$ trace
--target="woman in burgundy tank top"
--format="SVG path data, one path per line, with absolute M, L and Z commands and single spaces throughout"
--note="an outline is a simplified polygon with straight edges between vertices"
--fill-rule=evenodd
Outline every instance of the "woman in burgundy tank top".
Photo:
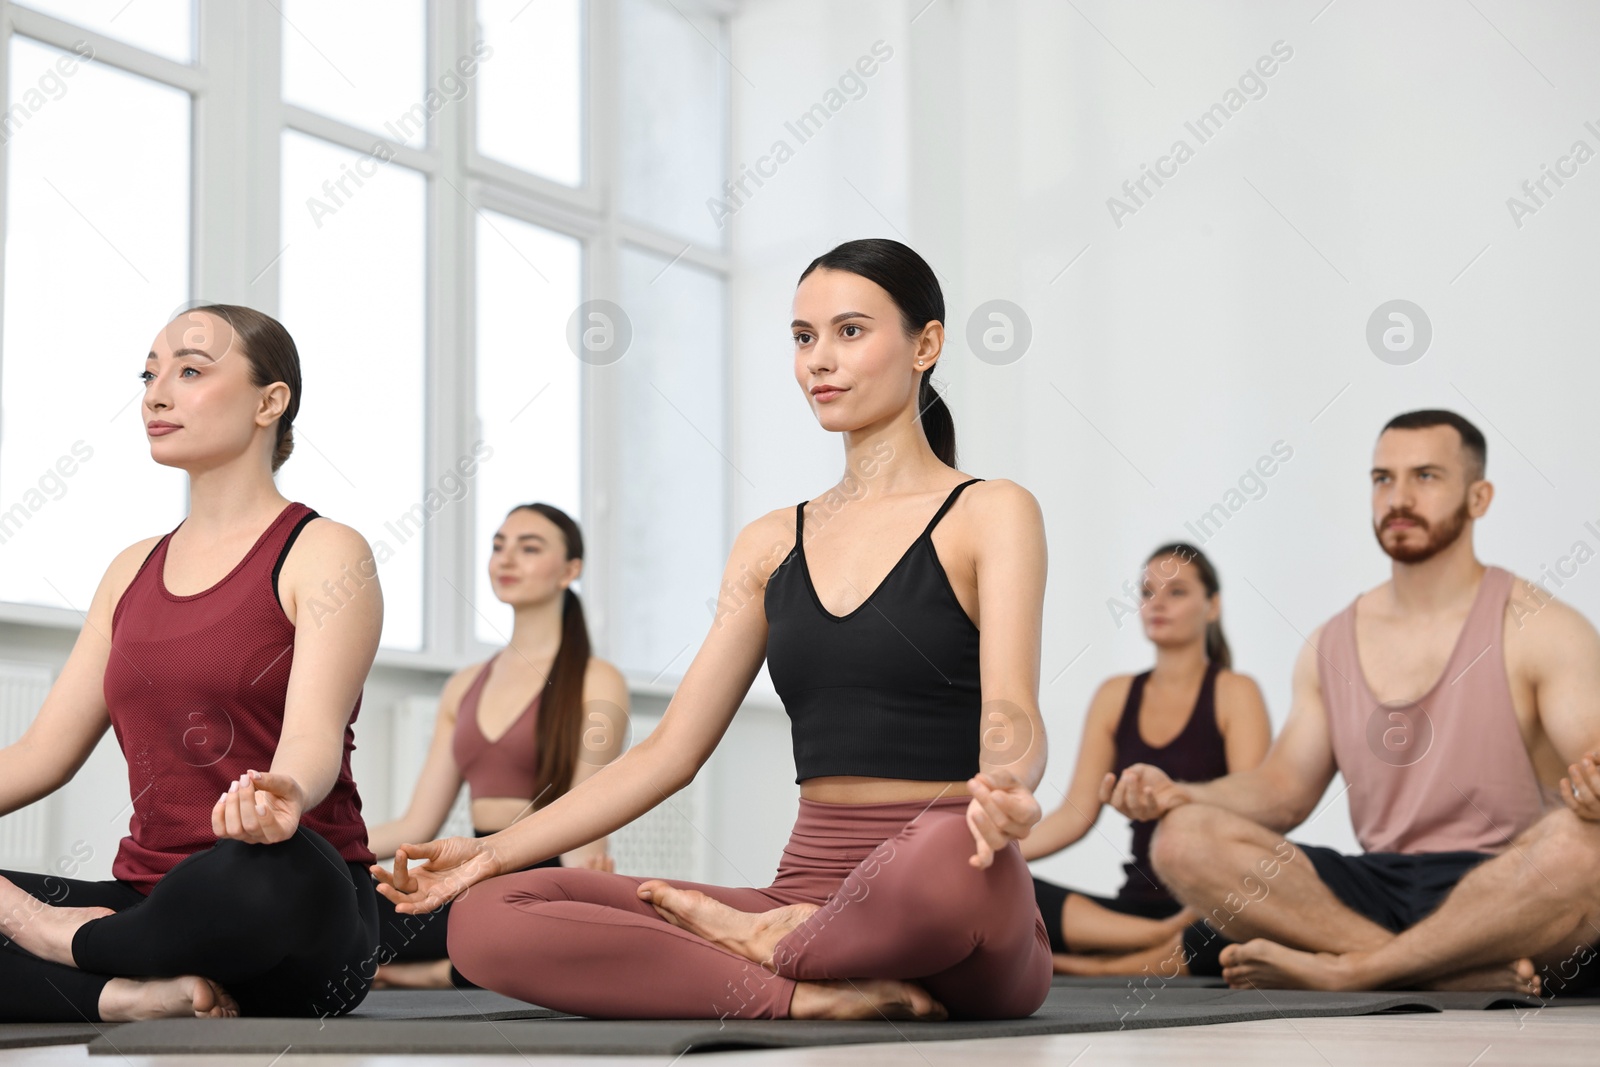
M 1060 807 L 1042 820 L 1020 846 L 1029 861 L 1050 855 L 1080 840 L 1094 825 L 1100 810 L 1102 784 L 1133 763 L 1153 763 L 1181 780 L 1204 781 L 1257 765 L 1265 755 L 1270 739 L 1270 722 L 1254 679 L 1231 672 L 1231 655 L 1220 623 L 1219 579 L 1209 559 L 1191 544 L 1162 545 L 1147 560 L 1141 585 L 1139 613 L 1145 632 L 1158 651 L 1155 668 L 1132 677 L 1118 676 L 1102 684 L 1090 707 L 1072 781 Z M 1140 973 L 1145 966 L 1159 964 L 1191 918 L 1161 885 L 1148 858 L 1154 822 L 1132 825 L 1132 861 L 1125 864 L 1126 880 L 1115 898 L 1094 896 L 1034 878 L 1036 899 L 1050 935 L 1056 972 L 1078 974 Z
M 340 1016 L 361 1003 L 376 965 L 377 919 L 360 798 L 350 773 L 353 727 L 379 639 L 383 607 L 370 548 L 359 534 L 279 495 L 272 476 L 293 449 L 292 425 L 301 395 L 295 343 L 276 320 L 245 307 L 207 304 L 184 313 L 162 330 L 143 363 L 143 417 L 153 459 L 189 472 L 190 514 L 174 531 L 119 553 L 100 583 L 73 651 L 24 738 L 0 752 L 0 813 L 16 810 L 65 784 L 111 727 L 127 761 L 131 816 L 107 882 L 0 871 L 0 929 L 12 942 L 0 956 L 0 1020 L 69 1021 L 239 1015 Z
M 486 661 L 457 671 L 445 684 L 431 745 L 406 812 L 400 818 L 372 827 L 367 841 L 378 858 L 392 857 L 403 842 L 431 840 L 441 830 L 464 782 L 470 790 L 472 823 L 477 838 L 495 833 L 559 797 L 620 754 L 627 737 L 629 695 L 623 674 L 612 664 L 593 655 L 581 600 L 569 585 L 581 576 L 584 552 L 580 527 L 564 512 L 546 503 L 529 503 L 513 508 L 494 535 L 487 569 L 495 597 L 515 610 L 508 646 Z M 446 934 L 450 904 L 424 915 L 399 915 L 388 897 L 378 897 L 382 950 L 375 988 L 476 987 L 449 963 Z M 603 839 L 533 865 L 615 870 Z

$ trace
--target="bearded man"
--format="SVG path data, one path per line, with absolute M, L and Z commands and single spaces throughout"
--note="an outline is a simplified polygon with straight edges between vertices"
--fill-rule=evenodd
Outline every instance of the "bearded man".
M 1172 972 L 1219 973 L 1234 987 L 1351 989 L 1416 988 L 1507 990 L 1554 996 L 1596 986 L 1600 915 L 1600 639 L 1587 619 L 1542 588 L 1476 559 L 1472 533 L 1493 499 L 1482 432 L 1454 411 L 1427 410 L 1398 415 L 1378 435 L 1371 473 L 1373 531 L 1391 562 L 1390 580 L 1363 594 L 1312 634 L 1296 660 L 1289 720 L 1264 761 L 1255 769 L 1203 783 L 1174 782 L 1156 768 L 1136 764 L 1103 791 L 1103 798 L 1133 819 L 1160 819 L 1151 850 L 1154 868 L 1176 898 L 1207 918 L 1189 928 L 1174 949 Z M 1310 815 L 1337 772 L 1343 775 L 1360 855 L 1292 842 L 1283 837 Z

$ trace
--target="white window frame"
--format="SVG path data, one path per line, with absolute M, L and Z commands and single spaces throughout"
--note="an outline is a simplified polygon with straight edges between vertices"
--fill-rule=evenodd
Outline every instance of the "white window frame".
M 583 252 L 583 298 L 620 300 L 618 262 L 623 245 L 642 248 L 713 273 L 727 286 L 725 337 L 733 339 L 731 257 L 727 249 L 702 246 L 620 216 L 617 208 L 618 66 L 617 0 L 586 0 L 585 46 L 584 187 L 574 189 L 482 156 L 472 142 L 478 88 L 434 116 L 429 147 L 392 146 L 394 163 L 421 173 L 428 182 L 426 231 L 425 460 L 422 484 L 432 484 L 476 441 L 475 244 L 477 209 L 495 211 L 579 239 Z M 180 63 L 62 19 L 0 0 L 0 112 L 8 107 L 10 39 L 13 33 L 65 50 L 84 40 L 94 48 L 95 61 L 190 93 L 193 100 L 191 294 L 246 304 L 276 315 L 279 309 L 281 133 L 288 128 L 361 153 L 370 152 L 378 135 L 284 101 L 282 91 L 283 21 L 275 6 L 254 0 L 207 0 L 196 5 L 196 64 Z M 379 649 L 377 665 L 427 671 L 451 671 L 492 651 L 474 635 L 473 609 L 449 589 L 475 589 L 476 565 L 473 495 L 443 511 L 428 523 L 423 567 L 424 633 L 422 650 Z M 580 479 L 586 545 L 585 606 L 593 637 L 601 650 L 625 606 L 614 603 L 612 487 L 618 484 L 610 458 L 619 454 L 625 430 L 615 418 L 617 392 L 605 369 L 586 364 L 581 368 Z M 457 57 L 470 55 L 477 5 L 469 0 L 427 0 L 426 76 L 430 81 Z M 0 602 L 0 621 L 77 631 L 84 618 L 70 609 Z M 731 19 L 736 0 L 670 0 L 678 10 Z M 673 680 L 634 679 L 635 690 L 671 694 Z M 731 102 L 724 115 L 725 171 L 731 169 Z M 735 371 L 725 350 L 722 388 L 729 396 Z M 726 552 L 731 518 L 726 503 L 719 525 Z M 734 498 L 724 467 L 724 501 Z M 0 145 L 0 181 L 8 163 Z

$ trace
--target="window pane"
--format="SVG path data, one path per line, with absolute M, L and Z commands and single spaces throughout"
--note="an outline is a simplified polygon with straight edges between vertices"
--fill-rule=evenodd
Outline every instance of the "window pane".
M 425 9 L 420 0 L 282 0 L 283 94 L 287 102 L 378 133 L 395 144 L 425 145 L 425 128 L 430 115 L 465 94 L 460 82 L 453 77 L 425 86 Z
M 477 149 L 485 155 L 546 178 L 575 187 L 583 181 L 583 98 L 584 6 L 581 0 L 481 0 L 477 8 L 481 40 L 493 51 L 484 55 L 478 104 Z
M 194 21 L 192 0 L 28 0 L 25 6 L 126 42 L 142 49 L 185 63 L 193 62 L 194 55 Z
M 86 610 L 111 556 L 144 537 L 169 531 L 183 518 L 187 480 L 181 471 L 152 462 L 141 411 L 141 373 L 152 341 L 187 295 L 190 233 L 190 99 L 183 93 L 18 37 L 11 38 L 3 339 L 0 356 L 0 599 Z M 65 87 L 52 98 L 37 92 L 51 74 Z
M 283 135 L 281 320 L 295 339 L 302 363 L 303 397 L 295 425 L 296 450 L 277 475 L 282 493 L 362 532 L 374 550 L 385 603 L 382 643 L 387 647 L 417 649 L 423 644 L 423 541 L 426 525 L 449 500 L 424 485 L 425 181 L 418 173 L 287 130 Z M 325 209 L 323 184 L 352 172 L 361 178 L 331 212 Z
M 620 394 L 619 488 L 615 498 L 618 602 L 615 653 L 618 662 L 649 677 L 682 674 L 710 627 L 724 562 L 724 483 L 728 474 L 724 405 L 724 285 L 719 277 L 651 253 L 625 248 L 620 258 L 623 305 L 632 325 L 632 344 L 608 372 L 619 374 Z
M 620 7 L 620 210 L 637 220 L 706 245 L 720 246 L 724 240 L 706 200 L 724 196 L 729 67 L 724 26 L 719 18 L 692 13 L 659 0 L 622 0 Z
M 582 525 L 580 498 L 580 362 L 566 343 L 567 322 L 580 301 L 582 252 L 580 241 L 495 212 L 482 212 L 477 223 L 477 412 L 486 455 L 476 470 L 475 578 L 476 638 L 489 644 L 503 644 L 510 638 L 512 611 L 498 600 L 486 575 L 493 534 L 512 506 L 533 501 L 554 504 Z M 582 578 L 572 588 L 582 595 Z

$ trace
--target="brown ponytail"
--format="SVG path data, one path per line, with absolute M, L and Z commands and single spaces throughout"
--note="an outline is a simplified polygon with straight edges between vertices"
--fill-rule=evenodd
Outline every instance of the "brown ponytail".
M 534 809 L 545 807 L 570 789 L 579 756 L 583 727 L 583 688 L 592 647 L 581 600 L 569 586 L 563 593 L 561 642 L 550 671 L 535 724 L 537 758 Z M 544 503 L 528 503 L 511 510 L 527 509 L 538 512 L 560 529 L 566 542 L 566 560 L 583 559 L 583 538 L 577 525 L 564 511 Z

